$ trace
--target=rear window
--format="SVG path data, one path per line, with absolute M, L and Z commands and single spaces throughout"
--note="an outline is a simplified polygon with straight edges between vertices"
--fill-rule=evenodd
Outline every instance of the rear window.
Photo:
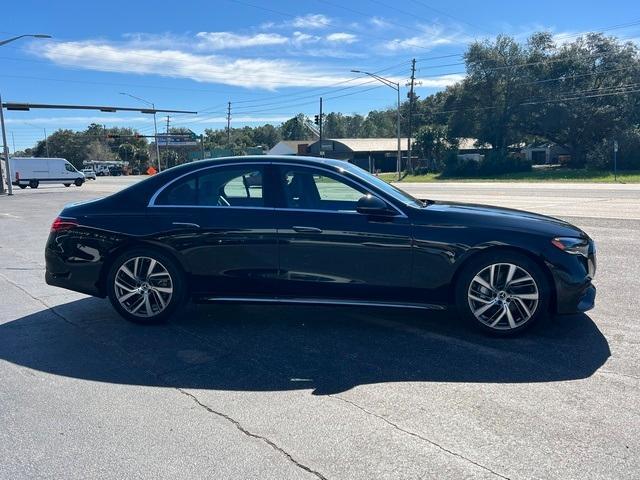
M 229 166 L 209 169 L 189 175 L 171 184 L 160 193 L 155 202 L 156 205 L 173 206 L 210 206 L 223 207 L 227 206 L 234 207 L 264 207 L 263 188 L 263 168 L 258 166 Z

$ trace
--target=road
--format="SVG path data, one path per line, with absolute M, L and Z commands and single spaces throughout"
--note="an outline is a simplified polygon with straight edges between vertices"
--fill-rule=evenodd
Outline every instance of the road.
M 136 178 L 101 178 L 80 188 L 51 186 L 16 191 L 14 196 L 0 199 L 0 478 L 125 478 L 368 479 L 462 478 L 511 479 L 634 479 L 640 471 L 640 256 L 640 187 L 634 186 L 547 184 L 402 184 L 402 188 L 428 198 L 490 203 L 562 216 L 589 232 L 598 244 L 597 307 L 586 315 L 553 318 L 534 327 L 528 335 L 514 339 L 492 339 L 466 330 L 454 316 L 380 309 L 264 306 L 193 306 L 167 326 L 141 327 L 120 320 L 105 300 L 89 298 L 43 284 L 43 250 L 50 223 L 64 204 L 114 192 Z

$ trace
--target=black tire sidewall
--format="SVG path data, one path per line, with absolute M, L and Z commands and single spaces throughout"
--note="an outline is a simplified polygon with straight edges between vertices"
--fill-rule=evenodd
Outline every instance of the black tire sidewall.
M 164 323 L 184 305 L 186 296 L 186 291 L 185 276 L 182 269 L 176 261 L 168 255 L 155 249 L 135 248 L 124 253 L 117 257 L 112 263 L 107 276 L 106 283 L 107 294 L 110 301 L 114 308 L 123 318 L 134 323 L 143 324 L 155 324 Z M 140 317 L 133 315 L 123 308 L 117 299 L 114 285 L 114 281 L 116 273 L 122 264 L 134 257 L 144 257 L 154 258 L 163 265 L 168 271 L 171 276 L 174 290 L 173 294 L 168 306 L 159 314 L 153 317 Z
M 455 287 L 455 293 L 456 309 L 463 319 L 481 331 L 496 336 L 509 336 L 518 334 L 528 329 L 549 313 L 551 290 L 548 279 L 541 267 L 526 255 L 510 251 L 481 253 L 466 264 L 458 277 Z M 539 293 L 539 302 L 533 316 L 524 324 L 514 329 L 506 330 L 493 329 L 479 321 L 472 312 L 468 302 L 468 288 L 474 276 L 487 266 L 496 263 L 511 263 L 524 269 L 533 277 L 537 285 Z
M 81 179 L 76 179 L 74 182 L 74 184 L 78 187 L 83 186 L 81 185 L 85 182 Z

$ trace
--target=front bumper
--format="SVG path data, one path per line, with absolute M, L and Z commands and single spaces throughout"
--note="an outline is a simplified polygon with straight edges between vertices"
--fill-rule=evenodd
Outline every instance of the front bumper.
M 596 264 L 595 249 L 591 249 L 588 258 L 577 255 L 569 255 L 559 251 L 558 260 L 549 265 L 553 276 L 556 295 L 556 314 L 573 314 L 585 312 L 595 307 L 596 288 L 591 281 L 595 274 Z

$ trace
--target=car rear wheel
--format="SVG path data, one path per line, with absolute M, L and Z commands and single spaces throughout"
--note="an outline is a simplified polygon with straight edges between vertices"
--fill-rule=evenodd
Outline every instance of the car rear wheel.
M 544 273 L 537 264 L 524 255 L 513 252 L 496 252 L 479 257 L 465 267 L 458 280 L 456 287 L 456 305 L 463 317 L 482 330 L 495 335 L 504 336 L 516 334 L 530 327 L 548 312 L 550 292 L 548 282 Z
M 64 183 L 63 185 L 66 187 L 70 187 L 72 185 L 69 183 Z
M 27 185 L 20 184 L 18 185 L 20 189 L 26 189 L 27 187 Z
M 29 187 L 33 189 L 37 189 L 39 185 L 39 181 L 37 180 L 31 180 L 29 183 Z
M 184 276 L 179 266 L 172 258 L 159 252 L 140 249 L 135 249 L 120 256 L 113 263 L 107 279 L 108 295 L 112 304 L 121 316 L 128 320 L 136 323 L 151 324 L 165 322 L 183 303 L 185 289 L 184 282 Z

